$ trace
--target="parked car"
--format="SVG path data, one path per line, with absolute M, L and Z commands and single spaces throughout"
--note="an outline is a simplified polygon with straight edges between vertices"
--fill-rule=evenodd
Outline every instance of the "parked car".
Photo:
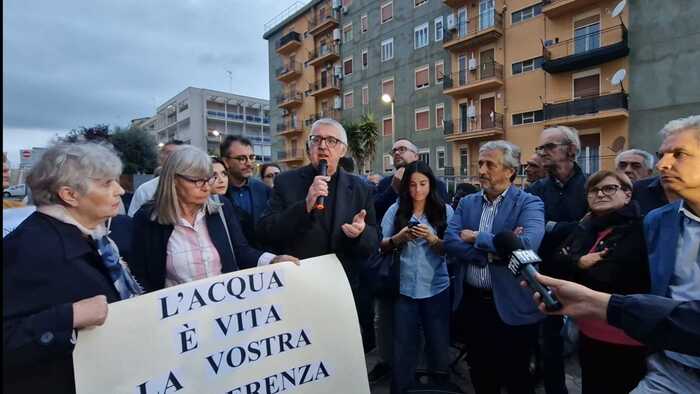
M 3 195 L 5 198 L 10 197 L 22 197 L 26 196 L 27 192 L 27 189 L 25 184 L 20 184 L 12 186 L 4 190 Z

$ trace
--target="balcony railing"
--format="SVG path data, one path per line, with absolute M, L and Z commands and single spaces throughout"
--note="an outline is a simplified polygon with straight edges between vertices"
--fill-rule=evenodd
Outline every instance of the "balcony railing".
M 276 76 L 278 79 L 287 77 L 286 80 L 290 76 L 296 73 L 301 73 L 301 66 L 298 62 L 292 61 L 276 69 Z
M 300 121 L 296 119 L 292 120 L 291 118 L 283 118 L 282 122 L 277 124 L 276 127 L 277 132 L 280 133 L 297 130 L 301 130 L 301 123 Z
M 596 31 L 567 40 L 556 43 L 545 42 L 543 49 L 543 69 L 550 73 L 563 72 L 586 68 L 597 65 L 629 55 L 628 32 L 624 25 L 618 25 L 605 29 Z
M 340 120 L 342 115 L 341 111 L 337 110 L 328 110 L 313 114 L 304 121 L 305 127 L 311 127 L 314 122 L 322 118 L 331 118 L 336 120 Z
M 491 114 L 484 116 L 477 113 L 475 117 L 459 118 L 445 121 L 444 134 L 450 136 L 455 136 L 463 134 L 477 133 L 494 129 L 499 130 L 503 130 L 503 122 L 504 118 L 503 114 L 492 112 Z
M 314 52 L 309 52 L 308 63 L 312 66 L 319 63 L 325 59 L 331 61 L 337 59 L 340 55 L 340 50 L 338 44 L 332 44 L 330 45 L 326 45 L 320 46 L 313 51 Z
M 564 102 L 544 104 L 543 110 L 544 114 L 544 119 L 547 120 L 564 117 L 593 114 L 602 111 L 618 109 L 628 110 L 628 102 L 626 93 L 614 93 L 604 95 L 582 98 Z
M 239 113 L 219 111 L 213 110 L 207 110 L 207 115 L 211 117 L 217 117 L 226 119 L 230 120 L 234 120 L 243 122 L 244 120 L 250 122 L 257 123 L 270 124 L 270 118 L 251 115 L 244 115 Z
M 472 70 L 464 69 L 444 76 L 443 81 L 443 89 L 447 90 L 460 87 L 465 87 L 477 84 L 478 82 L 490 79 L 503 80 L 503 65 L 496 62 L 488 62 L 477 65 L 476 69 Z
M 277 151 L 277 156 L 278 160 L 283 161 L 294 161 L 303 160 L 303 153 L 302 149 L 293 149 L 289 150 Z
M 276 50 L 280 52 L 286 52 L 287 47 L 291 50 L 301 45 L 301 35 L 295 31 L 291 31 L 279 39 L 276 46 Z
M 311 95 L 314 95 L 326 90 L 331 91 L 341 88 L 341 81 L 333 77 L 328 77 L 328 78 L 317 81 L 311 84 L 309 84 L 308 89 Z
M 457 21 L 455 30 L 445 29 L 444 34 L 444 42 L 443 46 L 448 49 L 460 49 L 478 44 L 491 39 L 501 37 L 503 28 L 503 17 L 501 13 L 491 10 L 465 20 Z
M 299 92 L 293 91 L 289 91 L 277 96 L 277 105 L 280 106 L 289 104 L 293 102 L 301 102 L 302 100 L 302 94 Z
M 315 15 L 308 19 L 308 30 L 310 34 L 315 35 L 322 33 L 329 29 L 338 25 L 339 19 L 339 14 L 337 10 L 331 10 L 331 12 L 327 14 L 323 15 Z

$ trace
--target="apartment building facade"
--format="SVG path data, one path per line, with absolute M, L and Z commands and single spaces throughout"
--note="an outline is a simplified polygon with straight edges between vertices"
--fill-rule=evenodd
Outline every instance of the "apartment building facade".
M 189 87 L 157 107 L 156 114 L 148 118 L 139 120 L 138 126 L 152 133 L 159 144 L 172 139 L 178 139 L 207 151 L 211 154 L 219 155 L 219 143 L 229 135 L 238 135 L 248 137 L 253 143 L 254 151 L 259 161 L 272 161 L 269 104 L 268 100 L 233 94 L 214 90 Z

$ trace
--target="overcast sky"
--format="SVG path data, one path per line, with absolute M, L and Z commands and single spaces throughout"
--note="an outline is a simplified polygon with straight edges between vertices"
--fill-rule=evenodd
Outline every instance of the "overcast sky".
M 102 123 L 125 126 L 133 119 L 153 115 L 156 107 L 189 86 L 229 91 L 229 78 L 226 70 L 233 71 L 233 93 L 268 99 L 269 94 L 267 43 L 262 37 L 265 23 L 292 4 L 295 0 L 120 0 L 116 1 L 96 0 L 8 0 L 3 2 L 3 151 L 7 151 L 14 168 L 18 164 L 19 149 L 45 145 L 57 133 L 62 134 L 74 128 Z

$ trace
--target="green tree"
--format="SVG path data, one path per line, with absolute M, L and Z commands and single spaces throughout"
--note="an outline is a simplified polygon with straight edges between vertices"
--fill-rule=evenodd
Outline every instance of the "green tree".
M 157 165 L 157 159 L 156 142 L 154 137 L 144 130 L 136 127 L 132 127 L 125 129 L 117 127 L 110 136 L 111 142 L 120 155 L 124 166 L 123 173 L 129 175 L 139 173 L 152 173 Z
M 109 126 L 105 124 L 99 124 L 89 128 L 83 126 L 77 129 L 72 129 L 65 137 L 57 137 L 57 142 L 61 142 L 72 143 L 83 140 L 92 141 L 109 141 L 110 137 L 109 132 Z
M 370 168 L 376 147 L 378 134 L 378 128 L 373 115 L 370 113 L 361 116 L 358 122 L 352 122 L 348 123 L 344 126 L 348 135 L 348 147 L 352 156 L 355 160 L 357 164 L 358 173 L 362 172 L 363 166 L 366 160 L 370 159 Z

